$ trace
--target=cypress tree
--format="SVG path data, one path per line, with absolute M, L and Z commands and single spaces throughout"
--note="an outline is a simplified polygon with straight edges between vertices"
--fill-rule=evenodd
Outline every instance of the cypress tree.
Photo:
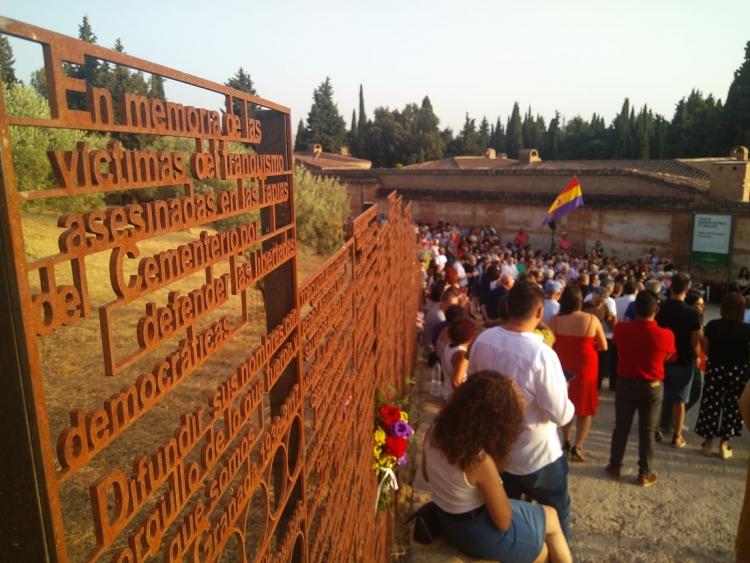
M 350 129 L 348 133 L 348 146 L 351 153 L 352 154 L 358 153 L 358 130 L 357 125 L 356 110 L 352 109 L 352 113 Z
M 741 145 L 750 146 L 750 40 L 745 45 L 745 59 L 734 73 L 734 77 L 729 89 L 723 109 L 723 119 L 725 132 L 723 143 L 725 153 L 733 145 Z
M 506 132 L 499 116 L 496 121 L 495 128 L 495 137 L 493 145 L 492 145 L 498 154 L 505 153 L 507 152 L 506 143 Z
M 358 135 L 358 139 L 364 139 L 366 133 L 367 119 L 365 112 L 365 106 L 363 92 L 363 87 L 360 83 L 359 96 L 359 113 L 357 127 Z
M 306 132 L 305 125 L 303 119 L 300 119 L 297 128 L 295 139 L 294 150 L 300 152 L 306 150 L 308 145 L 306 137 Z
M 490 128 L 489 123 L 485 115 L 483 117 L 479 127 L 477 140 L 479 148 L 482 152 L 487 148 L 491 146 L 490 139 Z
M 560 125 L 560 115 L 559 111 L 555 111 L 555 117 L 550 122 L 549 128 L 546 135 L 544 150 L 544 158 L 550 160 L 557 160 L 560 152 L 560 138 L 561 134 Z
M 629 99 L 625 98 L 621 111 L 616 117 L 614 121 L 613 128 L 614 143 L 613 144 L 613 158 L 619 158 L 621 159 L 630 157 L 631 151 L 631 135 L 630 112 L 630 106 Z
M 511 158 L 518 158 L 519 151 L 524 148 L 521 118 L 518 103 L 516 102 L 513 107 L 513 110 L 508 122 L 506 133 L 506 141 L 508 156 Z
M 6 86 L 10 86 L 15 83 L 19 82 L 16 76 L 14 67 L 15 63 L 12 48 L 6 36 L 4 35 L 0 35 L 0 79 Z
M 480 155 L 482 152 L 479 142 L 479 136 L 476 129 L 475 119 L 470 118 L 468 113 L 466 113 L 465 122 L 459 137 L 461 144 L 461 155 Z
M 645 104 L 635 121 L 635 133 L 634 142 L 635 140 L 634 155 L 635 158 L 645 160 L 650 158 L 650 137 L 649 133 L 650 127 L 650 122 L 649 113 L 646 105 Z

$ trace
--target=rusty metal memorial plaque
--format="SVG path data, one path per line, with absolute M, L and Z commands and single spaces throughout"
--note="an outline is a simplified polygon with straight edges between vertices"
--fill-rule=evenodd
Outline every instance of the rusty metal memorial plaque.
M 354 220 L 352 237 L 316 274 L 298 284 L 290 110 L 270 101 L 136 58 L 5 18 L 0 32 L 42 46 L 50 113 L 43 118 L 11 114 L 0 94 L 2 169 L 0 180 L 0 264 L 4 394 L 1 405 L 7 457 L 0 470 L 5 507 L 2 524 L 3 545 L 14 545 L 19 560 L 138 562 L 153 558 L 168 561 L 387 561 L 393 517 L 375 513 L 377 481 L 371 467 L 374 391 L 388 384 L 400 388 L 413 367 L 418 283 L 410 208 L 392 194 L 381 217 L 375 207 Z M 221 106 L 212 108 L 88 82 L 70 71 L 94 60 L 127 73 L 142 73 L 211 93 Z M 20 185 L 14 134 L 51 129 L 69 131 L 64 146 L 41 147 L 49 181 L 42 185 Z

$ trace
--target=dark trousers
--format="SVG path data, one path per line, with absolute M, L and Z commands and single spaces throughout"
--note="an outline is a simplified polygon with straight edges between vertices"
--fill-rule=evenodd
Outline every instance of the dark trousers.
M 548 505 L 556 509 L 564 535 L 569 539 L 569 518 L 571 506 L 571 502 L 568 490 L 568 464 L 564 454 L 555 461 L 530 474 L 524 475 L 517 475 L 505 472 L 502 475 L 505 490 L 509 498 L 520 499 L 524 493 L 539 503 Z
M 603 380 L 608 377 L 609 383 L 609 390 L 614 392 L 616 385 L 616 381 L 617 377 L 616 373 L 617 363 L 617 356 L 616 347 L 612 339 L 607 339 L 607 343 L 608 347 L 606 351 L 602 351 L 598 352 L 599 368 L 598 389 L 601 390 Z
M 661 383 L 642 380 L 636 380 L 619 378 L 615 395 L 615 427 L 613 432 L 611 445 L 610 466 L 621 467 L 634 415 L 638 411 L 639 457 L 639 473 L 649 473 L 651 469 L 651 461 L 653 456 L 654 440 L 654 434 L 658 421 L 663 394 L 663 387 Z

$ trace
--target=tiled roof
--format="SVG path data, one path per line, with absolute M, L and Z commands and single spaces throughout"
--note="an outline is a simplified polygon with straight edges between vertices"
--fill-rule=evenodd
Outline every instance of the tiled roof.
M 372 165 L 371 161 L 354 157 L 331 153 L 323 152 L 317 155 L 311 152 L 295 152 L 294 157 L 296 161 L 301 163 L 310 169 L 322 171 L 341 170 L 363 170 L 370 169 Z
M 516 164 L 520 161 L 506 158 L 490 158 L 483 156 L 459 156 L 439 160 L 431 161 L 405 166 L 404 169 L 417 170 L 449 170 L 494 169 L 505 167 Z
M 502 169 L 504 174 L 512 174 L 516 172 L 527 174 L 536 172 L 545 173 L 566 172 L 583 174 L 587 172 L 599 174 L 610 173 L 614 175 L 625 173 L 658 179 L 671 183 L 707 190 L 710 180 L 709 164 L 703 162 L 684 161 L 675 159 L 655 160 L 564 160 L 523 163 L 513 159 L 491 159 L 483 157 L 455 157 L 408 166 L 404 170 L 456 171 L 461 170 L 495 170 Z

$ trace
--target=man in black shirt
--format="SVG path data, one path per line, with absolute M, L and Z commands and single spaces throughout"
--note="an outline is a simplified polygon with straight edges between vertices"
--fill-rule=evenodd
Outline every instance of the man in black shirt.
M 673 430 L 672 446 L 679 448 L 683 447 L 687 444 L 681 434 L 685 417 L 685 404 L 689 399 L 693 370 L 697 355 L 697 349 L 701 327 L 700 318 L 696 310 L 686 305 L 684 300 L 690 285 L 689 279 L 685 274 L 677 273 L 671 277 L 670 298 L 662 304 L 655 320 L 661 327 L 670 329 L 674 333 L 677 352 L 676 361 L 665 365 L 664 399 L 663 408 L 667 409 L 671 403 Z M 657 432 L 657 441 L 660 437 Z

